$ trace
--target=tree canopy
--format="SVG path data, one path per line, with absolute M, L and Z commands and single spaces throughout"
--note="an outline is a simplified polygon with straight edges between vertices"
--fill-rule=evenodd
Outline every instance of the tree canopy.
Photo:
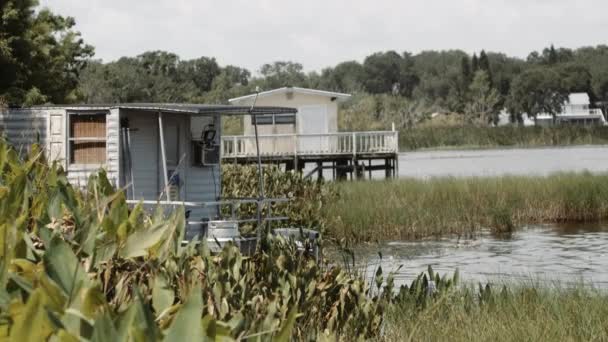
M 77 102 L 79 97 L 76 91 L 79 81 L 79 74 L 93 54 L 93 47 L 84 43 L 78 32 L 74 30 L 75 19 L 54 14 L 47 9 L 36 10 L 38 3 L 34 0 L 5 0 L 0 3 L 0 97 L 5 104 L 37 104 L 47 102 Z
M 93 60 L 93 48 L 85 43 L 75 29 L 75 20 L 38 8 L 35 0 L 5 0 L 0 5 L 0 104 L 25 105 L 44 103 L 188 102 L 205 103 L 226 103 L 229 98 L 251 93 L 258 87 L 264 90 L 287 86 L 309 87 L 354 94 L 353 98 L 343 105 L 343 112 L 351 116 L 343 123 L 363 129 L 375 123 L 397 122 L 400 127 L 409 127 L 437 112 L 461 115 L 462 119 L 484 124 L 496 121 L 496 112 L 505 107 L 516 117 L 524 113 L 535 116 L 541 113 L 556 113 L 569 92 L 587 92 L 594 101 L 608 104 L 608 45 L 575 49 L 551 46 L 530 53 L 526 59 L 511 57 L 503 53 L 482 50 L 471 55 L 461 50 L 425 51 L 414 54 L 407 51 L 381 51 L 370 54 L 361 62 L 354 60 L 346 61 L 319 71 L 306 72 L 303 65 L 295 61 L 272 61 L 253 71 L 235 65 L 223 65 L 210 55 L 184 60 L 174 53 L 165 51 L 148 51 L 136 56 L 127 56 L 108 62 Z

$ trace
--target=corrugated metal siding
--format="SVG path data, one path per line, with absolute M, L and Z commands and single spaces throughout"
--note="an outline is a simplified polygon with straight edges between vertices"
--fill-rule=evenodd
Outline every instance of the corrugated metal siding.
M 217 165 L 212 167 L 192 167 L 188 168 L 188 173 L 186 193 L 187 201 L 200 202 L 209 202 L 216 201 L 219 197 L 219 192 L 221 188 L 220 177 L 220 170 Z M 200 221 L 206 218 L 212 219 L 216 217 L 218 210 L 217 206 L 207 208 L 187 208 L 190 212 L 189 221 Z M 189 225 L 185 234 L 187 239 L 191 239 L 196 235 L 202 236 L 202 225 Z
M 192 166 L 192 161 L 194 157 L 190 155 L 187 171 L 186 188 L 186 200 L 194 202 L 209 202 L 216 201 L 220 198 L 221 192 L 221 172 L 219 166 L 206 166 L 202 167 L 196 166 Z M 209 208 L 196 208 L 191 210 L 189 221 L 199 221 L 205 218 L 214 219 L 220 210 L 216 207 Z M 201 225 L 190 225 L 187 230 L 186 236 L 189 240 L 198 234 L 201 235 Z M 220 140 L 221 128 L 219 117 L 214 118 L 216 130 L 216 142 Z M 193 124 L 191 131 L 193 136 L 200 136 L 200 132 L 204 127 Z
M 31 145 L 35 143 L 39 143 L 46 148 L 47 140 L 47 133 L 48 120 L 47 113 L 43 110 L 28 110 L 20 109 L 16 110 L 12 109 L 0 111 L 0 135 L 6 138 L 8 142 L 14 146 L 17 150 L 28 151 Z
M 157 200 L 159 193 L 159 169 L 158 148 L 159 144 L 158 133 L 158 120 L 156 116 L 150 115 L 137 115 L 137 113 L 128 113 L 127 116 L 130 122 L 131 132 L 131 153 L 134 183 L 133 184 L 135 199 Z

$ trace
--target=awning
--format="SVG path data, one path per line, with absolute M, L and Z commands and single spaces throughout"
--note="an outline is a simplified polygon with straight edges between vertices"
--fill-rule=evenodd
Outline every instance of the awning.
M 107 110 L 115 108 L 155 112 L 191 114 L 208 115 L 250 115 L 293 114 L 297 114 L 297 109 L 286 107 L 264 106 L 256 106 L 252 109 L 248 106 L 217 105 L 199 104 L 180 104 L 158 103 L 127 103 L 123 104 L 97 104 L 75 105 L 51 105 L 35 106 L 34 108 L 40 109 L 53 108 L 59 108 L 69 110 Z

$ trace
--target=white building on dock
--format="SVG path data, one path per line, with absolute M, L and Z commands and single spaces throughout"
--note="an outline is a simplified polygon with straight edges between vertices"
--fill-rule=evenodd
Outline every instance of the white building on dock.
M 244 136 L 223 136 L 221 154 L 224 160 L 239 163 L 252 163 L 257 161 L 254 126 L 257 122 L 259 145 L 262 162 L 280 164 L 285 164 L 286 169 L 304 170 L 307 163 L 317 165 L 312 173 L 322 176 L 323 169 L 333 169 L 333 178 L 345 179 L 347 173 L 361 176 L 364 170 L 371 174 L 372 170 L 385 171 L 387 177 L 396 175 L 398 159 L 398 132 L 393 130 L 365 132 L 340 132 L 338 128 L 338 111 L 339 103 L 350 98 L 351 94 L 295 87 L 280 88 L 230 99 L 231 104 L 239 106 L 249 106 L 288 107 L 297 109 L 297 114 L 266 115 L 253 117 L 243 116 Z

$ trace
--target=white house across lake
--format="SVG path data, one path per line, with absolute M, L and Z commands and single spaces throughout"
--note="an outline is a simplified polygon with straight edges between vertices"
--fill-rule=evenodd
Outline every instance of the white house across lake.
M 556 124 L 572 124 L 589 126 L 592 125 L 606 125 L 606 119 L 600 108 L 591 108 L 591 102 L 588 93 L 571 93 L 568 98 L 568 102 L 564 103 L 562 111 L 556 115 Z M 553 117 L 549 114 L 541 114 L 537 116 L 537 125 L 549 125 L 553 123 Z

